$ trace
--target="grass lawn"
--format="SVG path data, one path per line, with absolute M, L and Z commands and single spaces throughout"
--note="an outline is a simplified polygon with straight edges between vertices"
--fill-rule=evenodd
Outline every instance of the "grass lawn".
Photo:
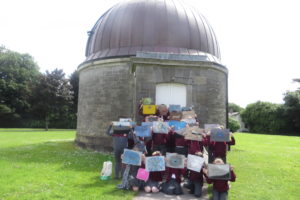
M 133 192 L 114 189 L 120 181 L 99 181 L 99 174 L 103 161 L 112 160 L 112 156 L 81 149 L 74 146 L 75 130 L 51 130 L 47 132 L 37 129 L 0 129 L 0 200 L 13 199 L 111 199 L 129 200 L 134 196 Z M 300 195 L 299 184 L 300 186 L 300 137 L 296 137 L 250 134 L 239 133 L 235 135 L 237 145 L 232 147 L 232 151 L 228 153 L 228 161 L 235 167 L 235 171 L 237 175 L 237 181 L 233 183 L 229 193 L 230 200 L 294 200 L 299 199 Z
M 300 137 L 266 135 L 238 133 L 240 134 L 235 134 L 236 142 L 237 142 L 236 146 L 232 146 L 232 150 L 228 155 L 228 159 L 230 164 L 234 165 L 237 176 L 236 182 L 232 183 L 232 187 L 229 193 L 229 199 L 234 200 L 293 200 L 300 199 Z
M 99 173 L 102 167 L 103 161 L 112 160 L 112 156 L 108 155 L 103 155 L 92 151 L 82 150 L 74 146 L 75 130 L 51 130 L 46 132 L 41 129 L 0 129 L 0 200 L 15 199 L 21 200 L 22 199 L 80 199 L 120 199 L 129 200 L 134 196 L 134 192 L 118 190 L 114 187 L 121 181 L 103 181 L 99 180 Z

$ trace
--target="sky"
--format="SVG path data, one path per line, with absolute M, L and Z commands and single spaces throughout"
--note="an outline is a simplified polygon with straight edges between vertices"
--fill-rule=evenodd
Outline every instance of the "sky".
M 244 107 L 259 100 L 275 103 L 283 103 L 283 94 L 288 90 L 294 90 L 300 85 L 292 82 L 292 78 L 300 78 L 300 22 L 299 24 L 300 14 L 297 0 L 182 0 L 199 10 L 207 19 L 213 28 L 219 42 L 221 53 L 221 62 L 229 69 L 229 101 Z M 85 48 L 88 37 L 87 33 L 93 26 L 102 14 L 121 0 L 10 0 L 0 0 L 1 9 L 0 14 L 0 44 L 11 50 L 32 55 L 39 66 L 41 72 L 50 71 L 56 68 L 62 69 L 69 76 L 85 59 Z

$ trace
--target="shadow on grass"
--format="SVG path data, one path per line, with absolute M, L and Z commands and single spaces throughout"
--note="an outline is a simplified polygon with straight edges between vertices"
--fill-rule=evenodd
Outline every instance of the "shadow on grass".
M 0 149 L 0 159 L 7 161 L 11 163 L 38 163 L 53 164 L 57 164 L 61 165 L 61 169 L 64 170 L 90 171 L 94 171 L 98 173 L 104 161 L 113 160 L 113 157 L 110 155 L 105 155 L 98 152 L 87 150 L 81 149 L 75 146 L 74 141 L 50 141 L 38 144 L 26 145 L 10 148 L 6 148 Z

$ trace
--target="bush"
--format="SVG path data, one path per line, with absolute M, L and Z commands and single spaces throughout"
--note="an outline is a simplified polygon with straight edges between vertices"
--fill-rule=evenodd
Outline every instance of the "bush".
M 231 132 L 235 132 L 240 129 L 240 125 L 238 121 L 230 117 L 229 120 L 229 128 Z

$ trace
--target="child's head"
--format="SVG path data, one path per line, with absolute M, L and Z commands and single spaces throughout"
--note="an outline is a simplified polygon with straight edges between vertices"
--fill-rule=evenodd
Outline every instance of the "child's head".
M 224 161 L 220 158 L 215 158 L 215 161 L 214 159 L 213 164 L 224 164 Z
M 152 153 L 152 156 L 161 156 L 161 155 L 160 151 L 156 151 Z

